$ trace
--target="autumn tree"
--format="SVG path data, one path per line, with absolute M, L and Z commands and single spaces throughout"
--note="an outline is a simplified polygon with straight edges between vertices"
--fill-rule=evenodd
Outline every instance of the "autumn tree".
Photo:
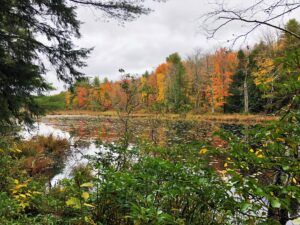
M 100 89 L 100 98 L 101 104 L 103 108 L 103 110 L 107 110 L 112 109 L 113 104 L 112 99 L 110 95 L 112 90 L 112 84 L 106 77 L 102 83 L 101 82 Z
M 229 51 L 224 48 L 220 48 L 222 49 L 217 50 L 215 54 L 214 55 L 213 73 L 212 82 L 212 86 L 214 90 L 214 98 L 215 106 L 218 107 L 223 107 L 223 110 L 225 113 L 226 109 L 225 104 L 226 100 L 226 97 L 230 96 L 229 95 L 229 87 L 232 81 L 232 76 L 235 70 L 236 64 L 236 53 Z
M 277 111 L 290 103 L 292 108 L 296 108 L 299 104 L 297 98 L 299 94 L 298 80 L 299 62 L 299 39 L 292 37 L 287 33 L 282 33 L 280 39 L 273 43 L 269 44 L 260 44 L 259 49 L 260 53 L 256 55 L 257 68 L 254 73 L 256 86 L 264 93 L 263 97 L 267 100 L 266 108 L 268 112 L 273 112 Z M 287 23 L 286 27 L 296 33 L 299 33 L 299 25 L 297 21 L 292 20 Z
M 74 106 L 79 109 L 83 109 L 88 108 L 90 100 L 89 92 L 90 88 L 91 87 L 88 79 L 84 79 L 75 84 L 75 96 L 73 102 Z

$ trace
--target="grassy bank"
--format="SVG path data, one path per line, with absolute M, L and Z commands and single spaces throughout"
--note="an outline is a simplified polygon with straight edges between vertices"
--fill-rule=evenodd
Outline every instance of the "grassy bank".
M 269 121 L 273 121 L 279 118 L 275 116 L 266 115 L 234 114 L 203 114 L 199 115 L 189 114 L 184 115 L 178 114 L 162 114 L 158 116 L 161 119 L 184 119 L 188 120 L 207 121 L 225 122 L 242 123 L 257 123 Z M 96 111 L 78 110 L 73 111 L 54 111 L 47 114 L 50 116 L 101 116 L 114 117 L 118 117 L 118 113 L 115 111 L 110 111 L 102 112 Z M 134 113 L 130 116 L 138 118 L 153 118 L 156 114 L 146 113 Z

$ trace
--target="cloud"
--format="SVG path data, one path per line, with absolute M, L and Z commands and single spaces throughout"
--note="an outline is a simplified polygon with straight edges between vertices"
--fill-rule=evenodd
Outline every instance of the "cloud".
M 200 48 L 204 50 L 215 49 L 215 46 L 220 46 L 226 44 L 227 39 L 232 38 L 232 34 L 237 33 L 244 28 L 239 24 L 232 24 L 221 31 L 217 36 L 219 40 L 207 40 L 201 29 L 201 24 L 199 17 L 210 10 L 212 6 L 209 2 L 211 0 L 170 0 L 165 3 L 158 3 L 152 2 L 148 5 L 155 11 L 149 15 L 143 16 L 134 21 L 121 26 L 114 20 L 107 21 L 101 12 L 91 8 L 83 7 L 78 8 L 78 17 L 84 23 L 81 27 L 82 38 L 75 43 L 81 47 L 94 47 L 94 50 L 87 61 L 88 66 L 82 70 L 89 77 L 98 76 L 102 79 L 107 76 L 110 80 L 115 80 L 119 78 L 118 68 L 122 68 L 131 73 L 135 74 L 153 70 L 156 66 L 165 61 L 165 58 L 172 53 L 177 52 L 183 57 L 192 52 L 196 48 Z M 63 84 L 57 82 L 54 73 L 49 73 L 47 77 L 58 88 L 57 92 L 63 90 Z M 249 40 L 250 44 L 257 40 L 257 37 Z M 235 0 L 230 0 L 234 3 L 238 3 L 241 1 Z

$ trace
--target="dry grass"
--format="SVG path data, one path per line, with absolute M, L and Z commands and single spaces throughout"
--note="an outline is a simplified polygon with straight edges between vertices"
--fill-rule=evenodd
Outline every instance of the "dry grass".
M 52 136 L 47 137 L 41 136 L 37 136 L 32 139 L 27 141 L 23 141 L 18 144 L 18 149 L 20 149 L 20 153 L 17 155 L 24 160 L 24 168 L 30 175 L 34 175 L 43 173 L 44 174 L 53 175 L 52 170 L 55 166 L 56 167 L 63 162 L 65 155 L 66 157 L 66 152 L 69 148 L 69 142 L 65 139 L 56 139 Z
M 133 113 L 131 116 L 135 118 L 152 118 L 155 116 L 157 118 L 169 120 L 175 120 L 180 119 L 185 120 L 208 121 L 224 122 L 233 123 L 258 123 L 277 120 L 279 118 L 275 116 L 263 115 L 259 114 L 255 115 L 251 114 L 203 114 L 199 115 L 189 114 L 184 115 L 178 114 L 165 114 L 157 115 L 149 113 Z M 56 116 L 62 117 L 77 116 L 97 116 L 114 117 L 118 117 L 118 113 L 115 111 L 111 111 L 101 112 L 97 111 L 77 110 L 71 111 L 55 111 L 48 115 L 49 117 Z

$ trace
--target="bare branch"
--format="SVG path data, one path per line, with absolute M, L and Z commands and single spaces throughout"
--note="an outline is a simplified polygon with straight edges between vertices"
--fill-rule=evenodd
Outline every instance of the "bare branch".
M 239 39 L 244 38 L 244 42 L 247 39 L 248 35 L 261 26 L 267 26 L 286 33 L 300 40 L 300 35 L 297 34 L 277 24 L 277 20 L 299 9 L 300 9 L 300 2 L 293 0 L 273 0 L 270 4 L 270 1 L 264 0 L 260 0 L 255 3 L 251 5 L 244 8 L 238 7 L 239 8 L 229 7 L 223 2 L 221 3 L 214 3 L 214 5 L 218 7 L 214 10 L 202 16 L 206 25 L 211 22 L 217 24 L 214 28 L 210 29 L 206 29 L 207 34 L 208 38 L 213 38 L 221 29 L 234 22 L 241 22 L 246 24 L 250 24 L 249 30 L 244 33 L 237 36 L 232 40 L 234 45 Z

